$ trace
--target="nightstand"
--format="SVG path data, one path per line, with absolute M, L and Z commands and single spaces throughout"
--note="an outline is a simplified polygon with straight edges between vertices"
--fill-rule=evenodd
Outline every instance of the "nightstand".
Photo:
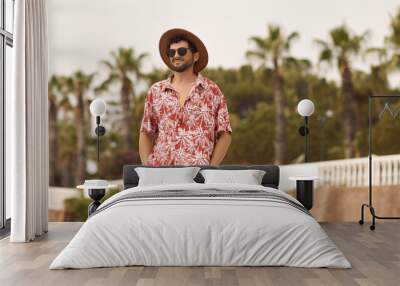
M 118 186 L 112 185 L 111 185 L 107 183 L 106 185 L 92 186 L 80 185 L 76 187 L 79 189 L 88 190 L 88 194 L 89 196 L 93 201 L 88 207 L 88 216 L 90 216 L 99 207 L 101 203 L 100 201 L 104 196 L 106 192 L 106 189 L 110 188 L 114 188 Z
M 293 176 L 288 178 L 291 179 L 289 180 L 296 181 L 296 196 L 297 200 L 303 204 L 306 209 L 310 210 L 313 206 L 313 184 L 314 180 L 316 180 L 319 178 L 316 176 Z

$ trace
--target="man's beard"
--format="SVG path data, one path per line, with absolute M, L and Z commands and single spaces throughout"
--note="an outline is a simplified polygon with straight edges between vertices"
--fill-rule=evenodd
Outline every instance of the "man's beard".
M 173 71 L 178 72 L 183 72 L 187 70 L 188 69 L 193 66 L 194 62 L 193 64 L 193 58 L 188 62 L 179 66 L 175 66 L 174 63 L 172 63 L 171 68 Z

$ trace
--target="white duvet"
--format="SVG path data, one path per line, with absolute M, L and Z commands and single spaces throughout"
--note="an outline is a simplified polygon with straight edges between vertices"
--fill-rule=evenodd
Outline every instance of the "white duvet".
M 290 205 L 253 198 L 189 198 L 160 198 L 126 201 L 115 204 L 94 215 L 85 222 L 72 240 L 50 265 L 50 269 L 106 267 L 135 265 L 156 266 L 268 266 L 318 267 L 351 268 L 350 263 L 327 235 L 314 218 Z M 160 190 L 205 190 L 210 187 L 219 190 L 263 190 L 283 195 L 297 201 L 282 191 L 261 186 L 230 184 L 200 184 L 194 183 L 157 186 L 142 186 L 125 190 L 115 195 L 101 205 L 100 209 L 119 197 L 130 193 Z

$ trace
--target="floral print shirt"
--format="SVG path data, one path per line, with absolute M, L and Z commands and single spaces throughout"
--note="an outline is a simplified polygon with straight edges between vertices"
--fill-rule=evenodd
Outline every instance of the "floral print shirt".
M 155 137 L 155 141 L 152 153 L 149 155 L 146 165 L 154 166 L 167 165 L 209 165 L 216 141 L 221 132 L 232 132 L 227 106 L 224 96 L 221 91 L 215 83 L 199 74 L 194 86 L 190 91 L 182 107 L 179 102 L 179 95 L 173 87 L 171 83 L 172 77 L 154 84 L 149 90 L 145 100 L 144 112 L 141 124 L 140 131 L 148 133 Z

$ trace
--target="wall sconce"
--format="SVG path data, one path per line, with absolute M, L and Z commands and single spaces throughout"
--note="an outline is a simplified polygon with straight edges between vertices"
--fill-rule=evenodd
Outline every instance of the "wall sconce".
M 95 129 L 95 133 L 97 136 L 97 160 L 98 164 L 99 164 L 100 136 L 102 136 L 105 134 L 106 130 L 103 126 L 100 125 L 100 117 L 105 114 L 106 110 L 106 105 L 103 99 L 96 99 L 91 102 L 90 107 L 90 111 L 93 116 L 96 116 L 96 122 L 97 126 Z M 98 165 L 98 168 L 99 170 L 99 166 Z
M 300 135 L 305 137 L 305 162 L 308 162 L 308 136 L 309 132 L 308 123 L 308 117 L 312 115 L 314 112 L 315 108 L 314 104 L 311 100 L 307 99 L 303 99 L 298 103 L 297 107 L 297 111 L 300 115 L 304 117 L 304 120 L 305 124 L 299 128 L 299 131 Z

